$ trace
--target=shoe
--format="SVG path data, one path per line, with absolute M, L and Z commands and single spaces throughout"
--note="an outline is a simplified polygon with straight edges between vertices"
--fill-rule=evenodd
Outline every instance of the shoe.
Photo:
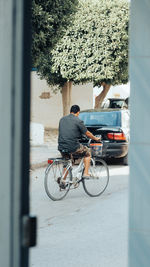
M 60 188 L 63 189 L 67 189 L 65 188 L 69 185 L 64 182 L 62 182 L 60 176 L 57 180 L 57 184 L 58 183 Z
M 59 186 L 60 186 L 61 189 L 66 189 L 67 185 L 64 184 L 66 183 L 61 182 Z
M 89 179 L 93 176 L 90 174 L 88 175 L 84 175 L 81 177 L 85 179 Z
M 61 177 L 60 179 L 60 176 L 57 180 L 57 183 L 60 184 Z

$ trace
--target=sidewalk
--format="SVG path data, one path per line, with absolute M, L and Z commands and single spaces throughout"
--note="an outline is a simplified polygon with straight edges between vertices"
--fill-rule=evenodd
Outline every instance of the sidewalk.
M 32 146 L 31 144 L 30 149 L 30 169 L 33 170 L 38 169 L 36 168 L 46 167 L 47 165 L 47 161 L 49 157 L 57 157 L 61 155 L 57 149 L 57 132 L 52 132 L 51 135 L 48 131 L 45 136 L 45 143 L 42 145 Z

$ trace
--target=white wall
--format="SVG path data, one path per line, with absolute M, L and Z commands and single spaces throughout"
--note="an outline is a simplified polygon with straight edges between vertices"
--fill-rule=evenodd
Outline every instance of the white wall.
M 44 126 L 42 124 L 31 122 L 30 125 L 30 145 L 40 145 L 44 144 Z
M 53 93 L 51 89 L 47 84 L 45 80 L 41 80 L 38 76 L 35 71 L 32 71 L 31 74 L 31 122 L 41 123 L 44 127 L 57 128 L 60 119 L 63 115 L 62 101 L 61 94 L 60 92 L 56 94 Z M 83 85 L 79 85 L 73 86 L 72 91 L 72 101 L 71 105 L 76 104 L 80 106 L 81 110 L 83 109 L 92 108 L 93 106 L 93 85 L 91 84 L 85 84 Z M 41 98 L 42 95 L 43 97 L 45 92 L 45 98 Z

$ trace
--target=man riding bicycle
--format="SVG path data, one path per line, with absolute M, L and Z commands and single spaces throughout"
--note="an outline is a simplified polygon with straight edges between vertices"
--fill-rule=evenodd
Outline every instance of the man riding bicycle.
M 90 149 L 86 146 L 84 146 L 78 142 L 81 135 L 85 135 L 89 138 L 98 142 L 100 141 L 100 138 L 99 138 L 95 136 L 89 131 L 87 129 L 83 122 L 83 121 L 78 118 L 80 111 L 80 107 L 77 105 L 73 105 L 70 110 L 70 114 L 61 118 L 59 124 L 58 148 L 62 155 L 66 151 L 74 156 L 83 156 L 84 158 L 84 168 L 85 166 L 83 177 L 87 178 L 90 176 L 89 171 L 90 164 L 91 158 L 91 154 Z

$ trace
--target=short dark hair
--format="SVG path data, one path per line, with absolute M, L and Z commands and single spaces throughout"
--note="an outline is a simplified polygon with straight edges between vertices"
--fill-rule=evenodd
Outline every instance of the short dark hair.
M 73 105 L 70 110 L 70 113 L 74 113 L 75 114 L 80 111 L 80 107 L 77 105 Z

